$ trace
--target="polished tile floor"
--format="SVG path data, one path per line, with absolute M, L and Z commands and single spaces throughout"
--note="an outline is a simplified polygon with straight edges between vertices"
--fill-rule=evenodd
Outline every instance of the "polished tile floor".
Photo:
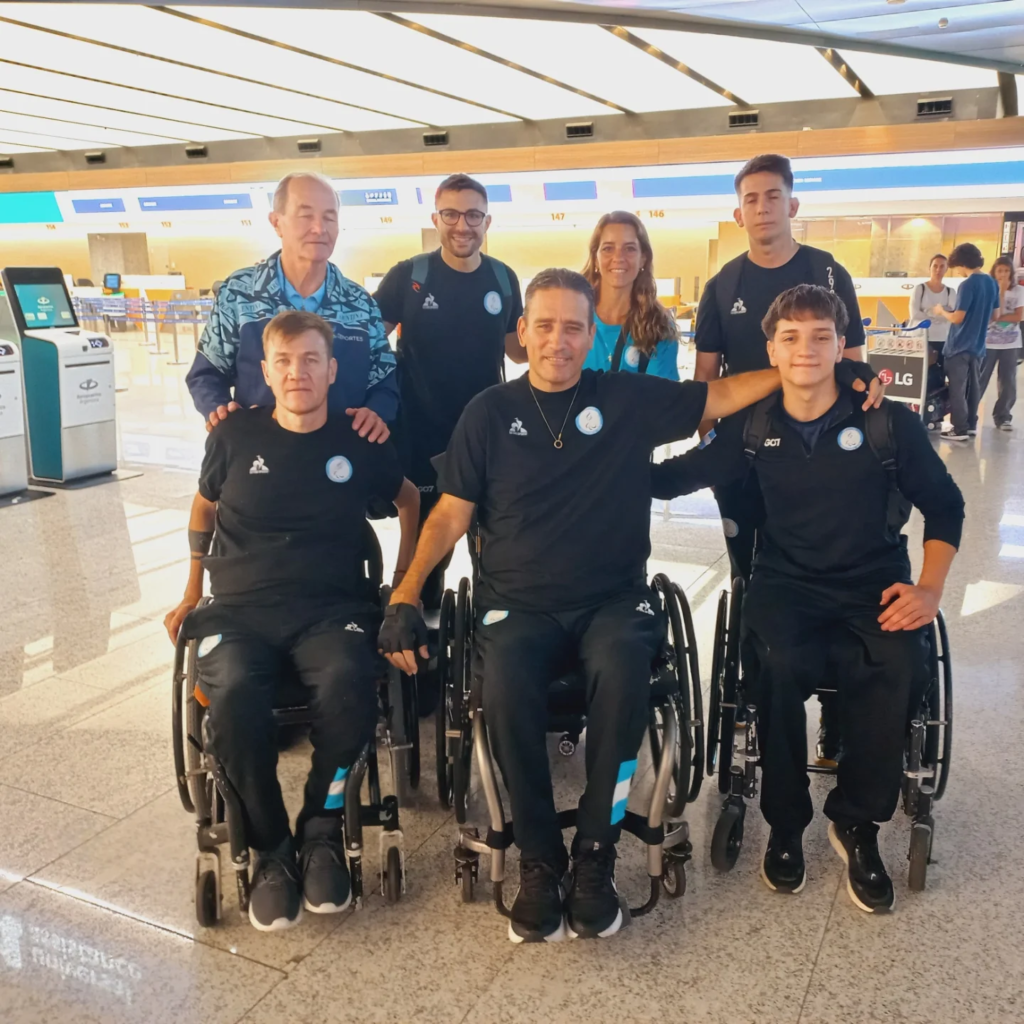
M 905 879 L 906 823 L 902 816 L 882 830 L 883 852 L 897 882 L 897 913 L 877 920 L 852 908 L 819 814 L 807 835 L 808 885 L 799 898 L 774 897 L 756 877 L 765 831 L 755 812 L 748 816 L 748 846 L 732 874 L 717 875 L 706 854 L 718 800 L 708 784 L 689 814 L 695 849 L 684 899 L 667 901 L 609 942 L 514 948 L 481 883 L 477 904 L 461 905 L 452 872 L 453 819 L 436 808 L 429 756 L 417 804 L 403 813 L 409 891 L 396 907 L 372 895 L 361 913 L 307 921 L 289 934 L 259 935 L 240 920 L 228 885 L 224 923 L 214 931 L 197 928 L 193 913 L 194 829 L 175 793 L 169 734 L 171 646 L 162 632 L 161 617 L 180 595 L 186 571 L 185 526 L 204 434 L 181 383 L 183 371 L 130 337 L 118 339 L 120 442 L 123 461 L 143 475 L 0 511 L 0 1020 L 6 1024 L 128 1022 L 189 1024 L 455 1021 L 685 1021 L 691 1024 L 919 1024 L 1014 1024 L 1024 1019 L 1024 962 L 1020 950 L 1020 910 L 1024 896 L 1024 808 L 1018 772 L 1024 726 L 1024 435 L 997 433 L 987 422 L 971 447 L 940 449 L 969 502 L 965 542 L 945 596 L 956 674 L 956 727 L 952 781 L 937 811 L 936 857 L 926 893 L 908 894 Z M 728 574 L 713 504 L 705 493 L 653 516 L 654 563 L 685 586 L 694 609 L 706 681 L 714 602 Z M 620 886 L 636 900 L 644 885 L 639 848 L 628 837 L 622 844 Z M 306 750 L 285 754 L 280 772 L 292 806 L 300 795 Z M 558 789 L 567 800 L 579 783 L 582 759 L 555 756 Z M 385 525 L 383 546 L 393 553 L 396 534 Z M 377 869 L 372 832 L 366 877 Z M 432 726 L 424 724 L 424 750 L 431 750 Z M 818 806 L 827 783 L 815 779 Z

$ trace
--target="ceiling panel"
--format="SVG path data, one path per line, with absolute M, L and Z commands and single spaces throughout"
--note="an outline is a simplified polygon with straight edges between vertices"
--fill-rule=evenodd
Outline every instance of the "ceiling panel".
M 587 116 L 609 112 L 606 107 L 569 92 L 368 13 L 336 11 L 254 9 L 193 7 L 179 9 L 252 33 L 422 84 L 530 119 Z M 477 108 L 473 121 L 501 121 L 501 117 Z
M 710 78 L 751 104 L 797 101 L 810 96 L 820 99 L 856 97 L 856 92 L 823 58 L 813 47 L 734 37 L 634 28 L 634 32 L 643 39 Z
M 842 54 L 863 82 L 877 95 L 982 88 L 994 88 L 997 84 L 997 74 L 993 70 L 955 64 L 944 64 L 936 61 L 899 57 L 845 49 Z
M 424 125 L 442 125 L 496 120 L 496 115 L 465 103 L 278 48 L 159 11 L 133 5 L 117 6 L 115 18 L 109 5 L 77 4 L 17 4 L 17 19 L 47 26 L 58 25 L 63 31 L 128 48 L 313 95 L 324 99 L 284 92 L 278 93 L 277 103 L 306 113 L 302 115 L 352 132 Z M 160 62 L 150 73 L 177 79 L 195 73 Z M 273 91 L 262 85 L 248 85 L 219 76 L 217 89 Z M 310 38 L 315 39 L 326 33 L 322 23 Z M 291 16 L 278 11 L 279 18 Z
M 724 98 L 595 25 L 512 19 L 494 19 L 440 15 L 417 15 L 415 20 L 444 33 L 637 112 L 719 106 L 729 104 Z
M 237 133 L 270 137 L 298 135 L 323 129 L 307 122 L 287 120 L 186 100 L 171 98 L 118 85 L 110 85 L 64 74 L 7 63 L 0 60 L 0 88 L 16 89 L 41 96 L 72 99 L 121 110 L 142 110 L 156 115 L 194 123 L 196 132 L 210 130 L 218 133 L 215 137 L 231 138 Z M 159 82 L 150 83 L 152 89 L 169 91 L 169 85 Z M 3 43 L 0 39 L 0 58 L 4 56 Z
M 240 139 L 253 137 L 251 133 L 231 132 L 210 128 L 200 128 L 186 121 L 173 121 L 141 114 L 110 109 L 102 105 L 90 105 L 80 101 L 59 100 L 16 92 L 0 87 L 0 111 L 59 119 L 73 123 L 85 123 L 152 136 L 152 144 L 158 144 L 162 141 L 210 141 L 216 139 Z M 144 98 L 138 93 L 133 101 L 137 103 Z
M 29 153 L 40 152 L 42 149 L 38 146 L 28 146 L 10 143 L 0 134 L 0 155 L 6 156 Z
M 79 150 L 105 148 L 117 148 L 117 144 L 109 141 L 104 142 L 85 132 L 69 131 L 62 133 L 48 133 L 43 130 L 45 126 L 37 122 L 36 131 L 17 130 L 0 125 L 0 139 L 11 143 L 43 149 L 70 150 Z
M 146 146 L 184 140 L 173 140 L 166 137 L 157 137 L 99 126 L 49 119 L 44 119 L 37 116 L 10 112 L 0 109 L 0 131 L 6 132 L 10 130 L 68 137 L 80 137 L 87 140 L 87 145 L 114 146 Z

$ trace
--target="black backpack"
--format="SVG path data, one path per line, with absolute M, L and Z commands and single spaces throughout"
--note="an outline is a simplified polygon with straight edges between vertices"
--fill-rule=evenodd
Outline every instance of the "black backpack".
M 892 423 L 892 403 L 886 399 L 879 408 L 871 407 L 864 414 L 864 431 L 870 449 L 885 470 L 888 483 L 887 527 L 895 537 L 901 533 L 911 514 L 912 503 L 903 496 L 899 489 L 897 475 L 897 449 Z M 769 430 L 773 408 L 778 400 L 778 395 L 773 394 L 755 404 L 749 412 L 743 433 L 744 453 L 751 468 L 761 449 Z
M 431 253 L 419 253 L 411 259 L 412 267 L 410 284 L 403 307 L 402 323 L 411 323 L 420 307 L 416 300 L 421 296 L 428 277 Z M 503 263 L 484 254 L 481 254 L 482 262 L 490 267 L 498 284 L 502 297 L 503 310 L 507 309 L 507 304 L 512 296 L 512 287 L 507 267 Z

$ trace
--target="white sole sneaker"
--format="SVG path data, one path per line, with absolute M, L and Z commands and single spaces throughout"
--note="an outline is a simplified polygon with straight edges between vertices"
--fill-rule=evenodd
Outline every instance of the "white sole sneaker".
M 295 927 L 302 922 L 303 910 L 301 904 L 298 914 L 294 920 L 290 920 L 284 917 L 277 919 L 269 925 L 264 924 L 258 921 L 254 915 L 252 906 L 250 902 L 248 914 L 251 925 L 257 930 L 263 932 L 274 932 L 288 930 Z
M 856 895 L 849 877 L 849 862 L 848 855 L 844 846 L 837 836 L 834 823 L 829 823 L 828 838 L 833 848 L 843 861 L 847 872 L 847 891 L 852 903 L 866 913 L 888 913 L 895 909 L 895 893 L 892 902 L 888 908 L 873 908 L 864 904 Z
M 541 941 L 549 943 L 565 941 L 567 934 L 567 930 L 564 915 L 555 931 L 548 935 L 538 939 L 529 939 L 516 933 L 513 928 L 513 923 L 509 920 L 508 931 L 508 937 L 510 941 L 516 944 L 522 944 L 528 942 L 537 942 Z
M 311 913 L 324 915 L 331 914 L 340 913 L 348 909 L 352 903 L 352 894 L 351 891 L 343 904 L 339 905 L 332 903 L 324 903 L 317 905 L 313 905 L 304 896 L 303 901 L 303 908 Z
M 613 923 L 605 929 L 599 932 L 596 937 L 601 938 L 606 938 L 611 936 L 618 932 L 621 928 L 623 923 L 623 915 L 620 907 Z M 566 927 L 567 934 L 570 939 L 577 939 L 581 937 L 577 934 L 567 922 Z
M 800 893 L 804 888 L 806 884 L 806 871 L 799 885 L 793 889 L 780 889 L 771 882 L 766 873 L 764 868 L 763 857 L 760 868 L 760 876 L 764 883 L 771 891 L 779 893 L 783 895 L 795 895 Z

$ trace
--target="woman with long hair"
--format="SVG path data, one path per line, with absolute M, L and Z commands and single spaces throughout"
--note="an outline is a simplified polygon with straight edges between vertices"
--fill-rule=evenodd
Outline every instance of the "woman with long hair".
M 594 370 L 640 372 L 677 380 L 678 330 L 673 317 L 658 300 L 653 265 L 653 252 L 647 232 L 640 220 L 632 213 L 617 211 L 601 216 L 590 239 L 588 257 L 583 273 L 594 289 L 596 300 L 596 328 L 594 344 L 583 366 Z
M 1016 397 L 1017 355 L 1022 346 L 1021 324 L 1024 313 L 1024 287 L 1016 283 L 1016 269 L 1010 256 L 1000 256 L 994 262 L 989 272 L 999 287 L 999 306 L 988 327 L 986 338 L 986 353 L 980 376 L 980 396 L 983 397 L 994 371 L 998 368 L 997 379 L 997 399 L 993 407 L 993 417 L 996 427 L 1005 431 L 1011 430 L 1012 410 Z

